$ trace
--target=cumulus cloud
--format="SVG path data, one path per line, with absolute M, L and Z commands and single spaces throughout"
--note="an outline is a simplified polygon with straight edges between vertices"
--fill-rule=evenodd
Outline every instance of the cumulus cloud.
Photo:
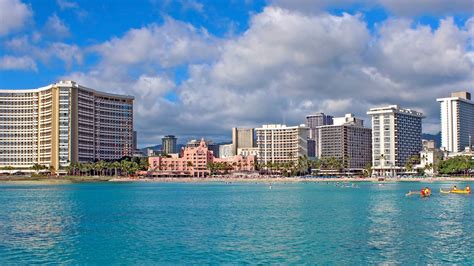
M 37 71 L 37 66 L 35 62 L 31 57 L 25 56 L 17 57 L 9 55 L 4 55 L 6 56 L 0 57 L 0 70 L 28 70 Z
M 216 56 L 218 49 L 217 39 L 212 36 L 204 29 L 198 29 L 191 25 L 168 17 L 163 25 L 152 24 L 143 28 L 129 30 L 124 36 L 115 38 L 95 47 L 94 50 L 101 55 L 104 61 L 111 64 L 124 64 L 129 65 L 146 63 L 168 67 L 184 64 L 195 63 L 205 61 Z
M 31 17 L 32 16 L 32 12 L 31 8 L 27 5 L 18 0 L 0 0 L 0 36 L 5 35 L 18 30 L 24 27 L 24 26 Z
M 411 21 L 403 20 L 391 20 L 385 23 L 380 29 L 380 38 L 377 45 L 380 58 L 377 58 L 377 62 L 380 68 L 392 77 L 402 82 L 406 81 L 418 85 L 438 85 L 468 78 L 472 73 L 473 64 L 467 56 L 468 52 L 465 48 L 469 37 L 468 31 L 458 28 L 455 24 L 452 18 L 441 19 L 439 29 L 433 30 L 428 26 L 424 25 L 410 26 Z
M 73 64 L 82 64 L 84 55 L 82 49 L 78 46 L 74 44 L 69 44 L 61 42 L 46 42 L 39 44 L 32 44 L 28 36 L 23 36 L 15 38 L 8 41 L 4 42 L 4 47 L 8 50 L 14 53 L 28 56 L 41 61 L 46 64 L 51 62 L 53 59 L 60 60 L 64 62 L 67 68 L 71 68 Z
M 455 90 L 470 89 L 474 81 L 474 65 L 472 47 L 473 18 L 463 26 L 456 25 L 451 18 L 441 19 L 437 29 L 422 25 L 413 25 L 413 21 L 405 19 L 389 19 L 370 32 L 362 16 L 345 14 L 337 16 L 324 13 L 307 13 L 271 6 L 252 16 L 248 30 L 241 34 L 225 40 L 217 38 L 186 23 L 169 19 L 162 25 L 153 24 L 139 29 L 133 29 L 91 49 L 101 57 L 100 62 L 88 72 L 78 72 L 67 76 L 93 88 L 136 95 L 136 127 L 141 137 L 141 145 L 157 143 L 164 134 L 176 134 L 182 138 L 192 133 L 195 137 L 212 136 L 217 140 L 228 139 L 231 126 L 259 126 L 265 123 L 285 123 L 293 125 L 303 123 L 305 115 L 320 111 L 340 116 L 350 112 L 364 118 L 369 107 L 396 104 L 424 112 L 427 117 L 424 128 L 432 132 L 439 130 L 439 106 L 434 99 Z M 187 64 L 187 76 L 179 85 L 173 82 L 173 68 Z

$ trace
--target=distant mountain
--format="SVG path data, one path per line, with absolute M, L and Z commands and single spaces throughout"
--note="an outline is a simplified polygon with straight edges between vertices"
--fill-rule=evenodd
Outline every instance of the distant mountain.
M 437 133 L 439 134 L 431 134 L 423 133 L 422 135 L 422 139 L 430 140 L 434 140 L 435 141 L 435 145 L 438 149 L 441 145 L 441 132 Z
M 162 145 L 155 145 L 153 146 L 145 147 L 140 149 L 141 151 L 146 153 L 147 149 L 157 150 L 161 150 Z
M 158 145 L 150 146 L 139 149 L 141 151 L 146 154 L 147 150 L 147 149 L 151 149 L 155 151 L 161 150 L 163 145 L 159 144 Z M 218 143 L 214 143 L 214 145 L 220 145 L 231 144 L 231 142 L 222 142 Z M 184 147 L 187 145 L 183 144 L 177 144 L 177 148 L 179 152 L 183 146 Z
M 143 148 L 139 149 L 146 154 L 147 150 L 147 149 L 151 149 L 155 151 L 161 150 L 162 149 L 162 145 L 160 144 L 156 145 Z M 178 151 L 182 149 L 181 148 L 185 146 L 184 144 L 177 144 L 177 147 Z

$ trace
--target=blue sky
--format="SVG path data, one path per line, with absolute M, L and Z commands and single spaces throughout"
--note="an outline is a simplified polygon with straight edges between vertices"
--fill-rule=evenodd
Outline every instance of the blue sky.
M 422 111 L 426 114 L 423 131 L 433 133 L 439 130 L 439 109 L 434 99 L 455 90 L 472 90 L 474 83 L 474 5 L 472 1 L 460 0 L 447 1 L 441 0 L 345 0 L 236 0 L 222 1 L 184 0 L 116 1 L 32 0 L 0 0 L 0 87 L 17 89 L 40 87 L 62 79 L 73 79 L 94 89 L 136 95 L 135 126 L 139 133 L 139 146 L 158 144 L 163 135 L 176 134 L 182 143 L 191 138 L 207 137 L 219 141 L 230 140 L 230 127 L 258 126 L 264 123 L 302 124 L 306 114 L 323 111 L 337 116 L 350 112 L 366 119 L 365 111 L 373 105 L 396 104 Z

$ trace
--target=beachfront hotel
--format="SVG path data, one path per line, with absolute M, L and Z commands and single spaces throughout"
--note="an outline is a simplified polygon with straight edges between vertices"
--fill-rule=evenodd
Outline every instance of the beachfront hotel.
M 29 168 L 35 164 L 53 167 L 56 171 L 72 162 L 88 162 L 96 160 L 112 160 L 132 155 L 133 149 L 133 97 L 101 92 L 82 86 L 72 81 L 58 81 L 60 82 L 36 89 L 12 90 L 0 90 L 0 167 L 11 167 L 19 169 Z
M 268 125 L 264 125 L 260 128 L 256 128 L 258 155 L 259 153 L 258 161 L 260 164 L 275 163 L 284 163 L 291 162 L 296 163 L 301 155 L 302 156 L 307 155 L 307 148 L 308 128 L 304 125 L 287 127 L 289 126 L 278 124 L 270 124 Z
M 353 173 L 362 173 L 365 167 L 371 163 L 372 157 L 371 155 L 372 151 L 372 129 L 363 127 L 363 120 L 357 118 L 352 114 L 346 114 L 344 117 L 334 118 L 333 125 L 320 126 L 318 129 L 318 144 L 319 158 L 335 158 L 340 159 L 343 163 L 344 170 Z
M 151 156 L 148 158 L 149 168 L 147 172 L 141 173 L 143 175 L 153 176 L 157 177 L 161 176 L 172 177 L 205 177 L 210 176 L 211 172 L 209 168 L 209 163 L 226 163 L 232 170 L 230 171 L 255 171 L 255 156 L 247 156 L 245 157 L 240 155 L 223 158 L 215 158 L 213 152 L 208 148 L 208 144 L 202 138 L 198 145 L 190 145 L 183 148 L 179 154 L 170 154 L 167 156 Z
M 422 122 L 423 114 L 413 110 L 400 108 L 397 104 L 384 107 L 376 108 L 371 108 L 367 113 L 372 118 L 372 164 L 373 174 L 379 176 L 394 176 L 405 171 L 405 166 L 408 159 L 419 154 L 422 149 Z
M 319 113 L 315 114 L 306 116 L 306 125 L 309 129 L 308 136 L 308 140 L 307 144 L 308 148 L 308 156 L 310 157 L 314 157 L 318 156 L 319 153 L 318 148 L 319 146 L 317 142 L 319 138 L 318 133 L 319 135 L 319 131 L 318 129 L 320 126 L 331 125 L 333 124 L 333 116 L 327 115 L 323 113 Z
M 453 92 L 450 97 L 436 99 L 440 103 L 441 119 L 441 147 L 449 152 L 456 153 L 464 151 L 465 148 L 472 144 L 472 141 L 474 137 L 474 103 L 471 99 L 471 94 L 467 92 Z
M 168 135 L 162 138 L 162 149 L 163 153 L 167 154 L 171 154 L 178 153 L 177 144 L 177 138 L 173 135 Z
M 238 149 L 245 148 L 251 148 L 255 147 L 255 145 L 254 128 L 232 128 L 232 134 L 233 154 L 236 155 L 238 154 Z

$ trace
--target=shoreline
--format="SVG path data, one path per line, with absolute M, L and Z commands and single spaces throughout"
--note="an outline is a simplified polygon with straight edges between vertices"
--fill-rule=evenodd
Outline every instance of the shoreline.
M 423 182 L 427 183 L 436 182 L 474 182 L 474 177 L 469 177 L 465 178 L 459 177 L 420 178 L 406 178 L 402 179 L 398 178 L 387 178 L 383 181 L 379 181 L 378 178 L 309 178 L 287 177 L 261 178 L 240 178 L 232 177 L 224 178 L 220 177 L 202 178 L 176 178 L 170 177 L 168 178 L 143 178 L 139 179 L 127 178 L 114 178 L 109 180 L 109 182 L 139 182 L 162 183 L 313 183 L 336 182 L 369 182 L 386 183 L 409 182 Z
M 448 182 L 474 182 L 474 177 L 447 177 L 425 178 L 386 178 L 382 181 L 377 178 L 349 178 L 345 177 L 341 178 L 310 178 L 288 177 L 262 177 L 258 178 L 252 177 L 219 177 L 197 178 L 188 177 L 184 178 L 169 177 L 155 178 L 140 178 L 118 177 L 88 177 L 82 176 L 80 177 L 62 177 L 46 178 L 36 177 L 32 178 L 24 177 L 17 178 L 13 177 L 0 178 L 0 184 L 43 184 L 50 185 L 61 184 L 84 183 L 109 182 L 117 183 L 134 182 L 138 183 L 142 182 L 149 183 L 308 183 L 341 182 L 345 183 L 350 182 L 367 182 L 386 183 L 409 182 L 437 183 Z

